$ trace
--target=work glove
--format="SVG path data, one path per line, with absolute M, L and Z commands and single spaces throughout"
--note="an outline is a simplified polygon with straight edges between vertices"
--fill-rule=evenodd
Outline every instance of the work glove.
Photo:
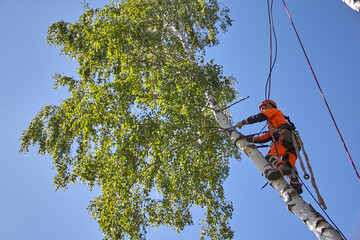
M 246 124 L 244 120 L 240 122 L 238 122 L 235 126 L 240 129 L 241 129 L 242 126 Z

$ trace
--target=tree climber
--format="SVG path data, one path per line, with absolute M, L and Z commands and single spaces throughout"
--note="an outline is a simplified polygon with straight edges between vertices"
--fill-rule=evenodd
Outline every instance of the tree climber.
M 259 108 L 261 112 L 258 114 L 250 117 L 237 123 L 236 127 L 240 129 L 244 124 L 251 124 L 267 120 L 269 131 L 262 135 L 257 137 L 251 136 L 246 137 L 246 141 L 253 143 L 264 143 L 272 140 L 269 153 L 265 157 L 274 168 L 278 170 L 275 171 L 269 171 L 265 172 L 265 177 L 270 180 L 275 180 L 280 178 L 285 174 L 288 178 L 292 187 L 300 194 L 302 193 L 302 186 L 299 182 L 298 173 L 295 166 L 296 158 L 296 152 L 293 144 L 292 133 L 295 129 L 293 124 L 288 122 L 282 112 L 278 110 L 275 102 L 271 100 L 265 100 L 260 104 Z

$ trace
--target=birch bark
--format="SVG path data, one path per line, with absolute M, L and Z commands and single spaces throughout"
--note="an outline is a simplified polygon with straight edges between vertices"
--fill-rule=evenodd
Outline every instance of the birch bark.
M 360 12 L 360 0 L 342 0 L 343 2 L 353 9 L 358 12 Z

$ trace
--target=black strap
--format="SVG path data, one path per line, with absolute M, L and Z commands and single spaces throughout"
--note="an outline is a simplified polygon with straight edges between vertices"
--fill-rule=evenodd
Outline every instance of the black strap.
M 270 182 L 266 182 L 266 183 L 261 189 L 261 190 L 265 188 L 268 184 Z
M 296 128 L 293 122 L 291 121 L 289 116 L 284 116 L 285 118 L 289 123 L 293 129 L 288 129 L 291 130 L 295 130 Z
M 242 135 L 244 136 L 241 136 L 236 139 L 235 139 L 234 143 L 235 147 L 237 147 L 236 143 L 237 145 L 237 141 L 238 141 L 247 137 L 248 136 Z

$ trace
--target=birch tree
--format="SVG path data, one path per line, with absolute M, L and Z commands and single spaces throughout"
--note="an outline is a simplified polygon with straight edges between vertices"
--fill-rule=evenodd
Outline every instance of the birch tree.
M 191 210 L 196 205 L 204 210 L 200 239 L 234 239 L 234 233 L 229 224 L 234 206 L 225 198 L 223 184 L 229 173 L 229 159 L 240 159 L 238 149 L 234 147 L 232 134 L 241 134 L 229 129 L 232 125 L 227 114 L 220 110 L 235 99 L 234 78 L 223 76 L 222 67 L 211 61 L 205 62 L 205 50 L 218 44 L 217 36 L 220 30 L 226 31 L 233 21 L 228 17 L 229 10 L 214 0 L 125 0 L 113 1 L 102 9 L 88 9 L 73 23 L 59 21 L 49 27 L 47 39 L 49 44 L 60 48 L 60 53 L 71 59 L 76 59 L 78 64 L 78 77 L 58 73 L 54 75 L 55 87 L 66 87 L 70 96 L 58 105 L 49 105 L 42 107 L 22 136 L 21 152 L 28 152 L 31 145 L 39 145 L 38 153 L 51 155 L 56 173 L 54 183 L 57 189 L 65 189 L 72 183 L 78 182 L 88 185 L 90 189 L 97 187 L 101 190 L 101 195 L 90 202 L 88 209 L 99 224 L 105 239 L 145 239 L 149 227 L 167 226 L 180 233 L 186 226 L 195 225 Z M 299 196 L 293 192 L 284 179 L 272 183 L 294 213 L 308 209 Z M 311 215 L 303 214 L 299 216 L 317 236 L 328 236 L 330 225 L 312 211 Z M 250 156 L 261 172 L 270 167 L 262 155 L 253 157 L 248 145 L 243 142 L 237 146 Z
M 56 174 L 54 182 L 57 189 L 66 189 L 70 183 L 78 182 L 101 189 L 101 195 L 90 202 L 88 209 L 99 224 L 105 239 L 145 239 L 148 227 L 166 226 L 180 232 L 187 226 L 195 224 L 190 210 L 196 205 L 206 211 L 202 223 L 201 238 L 222 239 L 233 239 L 233 232 L 229 223 L 234 208 L 224 195 L 223 183 L 229 172 L 229 158 L 239 158 L 238 152 L 224 134 L 210 134 L 219 130 L 217 123 L 206 106 L 206 92 L 211 93 L 223 107 L 235 99 L 236 93 L 232 86 L 233 80 L 222 75 L 222 67 L 204 60 L 205 49 L 218 44 L 217 35 L 220 30 L 225 31 L 231 23 L 227 8 L 221 8 L 216 0 L 126 0 L 119 2 L 113 1 L 102 9 L 88 9 L 73 23 L 59 21 L 49 27 L 47 39 L 49 44 L 60 48 L 61 53 L 71 59 L 76 59 L 78 64 L 78 77 L 58 73 L 54 75 L 55 87 L 66 87 L 70 96 L 58 105 L 43 106 L 23 133 L 21 151 L 26 153 L 33 144 L 39 145 L 39 154 L 47 154 L 52 157 Z M 182 34 L 181 40 L 178 33 Z

